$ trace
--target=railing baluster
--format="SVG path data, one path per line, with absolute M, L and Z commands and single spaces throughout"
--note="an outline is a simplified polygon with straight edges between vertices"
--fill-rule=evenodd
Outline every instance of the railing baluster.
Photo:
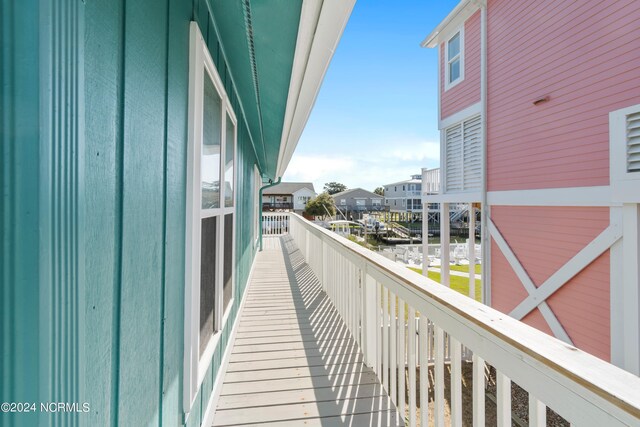
M 496 395 L 497 405 L 497 427 L 511 427 L 512 424 L 511 419 L 511 381 L 507 376 L 496 370 L 497 396 Z
M 485 364 L 483 359 L 475 354 L 473 356 L 473 426 L 485 426 Z
M 444 332 L 439 326 L 435 326 L 435 337 L 434 341 L 435 347 L 435 364 L 434 368 L 435 372 L 435 385 L 434 389 L 435 397 L 435 427 L 444 427 L 445 406 L 444 397 L 444 346 L 445 342 L 444 337 Z
M 408 368 L 409 395 L 408 399 L 409 407 L 409 426 L 412 427 L 416 426 L 416 353 L 416 327 L 415 310 L 411 304 L 408 304 L 408 325 L 407 340 Z
M 419 333 L 419 347 L 420 381 L 420 423 L 421 427 L 428 427 L 429 414 L 428 405 L 429 376 L 428 372 L 429 370 L 428 363 L 431 337 L 430 339 L 428 320 L 424 314 L 420 314 Z
M 359 345 L 360 343 L 358 338 L 357 315 L 357 310 L 358 304 L 357 293 L 359 284 L 358 281 L 358 273 L 357 268 L 355 264 L 351 263 L 351 274 L 350 276 L 351 280 L 350 299 L 351 315 L 352 333 Z
M 529 427 L 544 427 L 546 424 L 546 406 L 534 396 L 529 392 Z
M 382 354 L 383 344 L 382 339 L 383 317 L 381 307 L 382 309 L 382 302 L 381 285 L 376 280 L 372 278 L 372 280 L 375 285 L 375 298 L 376 320 L 375 327 L 376 339 L 375 343 L 376 347 L 375 349 L 377 366 L 376 364 L 376 371 L 379 378 L 381 378 L 382 372 Z
M 397 349 L 398 381 L 398 402 L 397 407 L 402 417 L 404 417 L 405 413 L 405 362 L 406 358 L 405 353 L 405 302 L 398 296 L 398 330 Z
M 376 281 L 363 270 L 363 285 L 362 289 L 363 295 L 363 313 L 361 327 L 362 331 L 363 347 L 365 352 L 366 362 L 380 378 L 380 373 L 378 368 L 377 351 L 379 344 L 377 340 L 377 331 L 379 328 L 379 311 L 380 303 L 378 299 L 376 304 L 376 299 L 379 294 L 376 290 Z
M 449 352 L 451 360 L 451 389 L 450 387 L 451 393 L 451 427 L 462 427 L 462 403 L 461 360 L 461 343 L 449 335 Z
M 383 309 L 382 313 L 383 317 L 383 339 L 382 343 L 383 365 L 383 383 L 384 387 L 389 394 L 389 376 L 390 372 L 389 363 L 389 325 L 390 321 L 389 310 L 389 292 L 387 288 L 382 285 L 383 299 Z
M 390 363 L 389 365 L 391 370 L 390 377 L 390 394 L 393 402 L 397 405 L 397 328 L 396 295 L 390 291 L 390 342 L 389 346 L 390 354 Z

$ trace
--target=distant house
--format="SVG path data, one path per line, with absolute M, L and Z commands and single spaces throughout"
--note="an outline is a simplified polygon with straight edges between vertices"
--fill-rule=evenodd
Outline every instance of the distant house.
M 384 186 L 384 205 L 392 212 L 410 212 L 422 213 L 422 176 L 418 174 L 412 175 L 410 179 L 385 185 Z
M 284 182 L 264 190 L 262 200 L 263 211 L 292 211 L 300 213 L 304 210 L 307 202 L 318 195 L 317 194 L 312 183 Z
M 347 190 L 331 195 L 335 202 L 336 206 L 343 214 L 349 218 L 351 215 L 355 219 L 361 218 L 363 213 L 372 212 L 384 211 L 383 202 L 384 197 L 361 188 L 356 188 Z

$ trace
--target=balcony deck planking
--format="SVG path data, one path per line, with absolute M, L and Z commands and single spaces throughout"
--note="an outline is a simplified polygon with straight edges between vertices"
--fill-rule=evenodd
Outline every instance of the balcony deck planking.
M 279 238 L 264 238 L 268 243 L 257 258 L 244 309 L 240 315 L 238 329 L 214 418 L 214 426 L 264 425 L 295 426 L 299 425 L 314 426 L 350 425 L 355 426 L 404 425 L 403 421 L 372 370 L 364 364 L 360 349 L 308 266 L 302 260 L 301 254 L 291 243 L 281 244 Z

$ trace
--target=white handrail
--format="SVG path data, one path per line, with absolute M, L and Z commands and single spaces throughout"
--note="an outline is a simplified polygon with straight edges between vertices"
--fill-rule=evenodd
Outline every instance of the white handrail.
M 640 424 L 640 378 L 558 340 L 491 308 L 460 294 L 310 222 L 295 214 L 290 214 L 289 232 L 363 351 L 367 365 L 374 370 L 396 404 L 399 398 L 409 406 L 409 413 L 414 415 L 416 398 L 397 392 L 397 372 L 408 364 L 409 373 L 425 358 L 422 354 L 435 354 L 435 425 L 444 419 L 444 377 L 445 349 L 451 358 L 452 378 L 460 380 L 460 346 L 473 352 L 474 378 L 480 378 L 486 362 L 495 368 L 498 381 L 497 403 L 499 424 L 511 425 L 509 384 L 512 380 L 529 393 L 531 418 L 544 425 L 542 405 L 546 405 L 574 425 L 622 426 Z M 406 323 L 395 316 L 395 301 L 407 307 L 409 312 L 416 310 L 420 325 L 433 324 L 436 333 L 397 340 L 397 336 L 405 337 Z M 460 421 L 463 402 L 456 393 L 451 398 L 451 420 Z M 484 381 L 473 389 L 473 408 L 484 407 Z M 418 357 L 407 357 L 408 339 L 416 340 L 410 345 L 419 347 Z M 474 425 L 484 425 L 484 411 L 474 411 Z M 409 419 L 409 425 L 415 425 L 416 419 Z

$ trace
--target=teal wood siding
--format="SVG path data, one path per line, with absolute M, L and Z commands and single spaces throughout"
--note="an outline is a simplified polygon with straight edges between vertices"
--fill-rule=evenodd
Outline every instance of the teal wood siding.
M 84 425 L 88 426 L 199 425 L 214 384 L 255 255 L 255 152 L 217 38 L 214 23 L 205 1 L 177 0 L 127 0 L 76 2 L 61 0 L 1 2 L 0 17 L 2 39 L 13 41 L 2 45 L 0 182 L 2 186 L 0 263 L 1 401 L 53 401 L 89 403 L 90 413 L 71 414 L 0 416 L 0 425 Z M 188 418 L 183 413 L 183 394 L 185 221 L 189 45 L 189 21 L 198 20 L 238 119 L 236 215 L 236 297 L 214 358 Z
M 21 398 L 27 401 L 37 401 L 42 386 L 39 363 L 40 345 L 38 332 L 40 319 L 37 301 L 39 290 L 40 265 L 37 255 L 40 242 L 39 233 L 39 150 L 40 128 L 32 125 L 33 118 L 38 118 L 39 72 L 38 38 L 39 16 L 32 11 L 38 8 L 38 1 L 29 0 L 22 2 L 12 2 L 4 1 L 0 3 L 0 31 L 2 42 L 0 48 L 0 133 L 2 140 L 0 148 L 0 187 L 3 191 L 0 207 L 0 320 L 0 402 L 11 402 Z M 0 413 L 0 425 L 37 425 L 37 414 L 21 416 Z

